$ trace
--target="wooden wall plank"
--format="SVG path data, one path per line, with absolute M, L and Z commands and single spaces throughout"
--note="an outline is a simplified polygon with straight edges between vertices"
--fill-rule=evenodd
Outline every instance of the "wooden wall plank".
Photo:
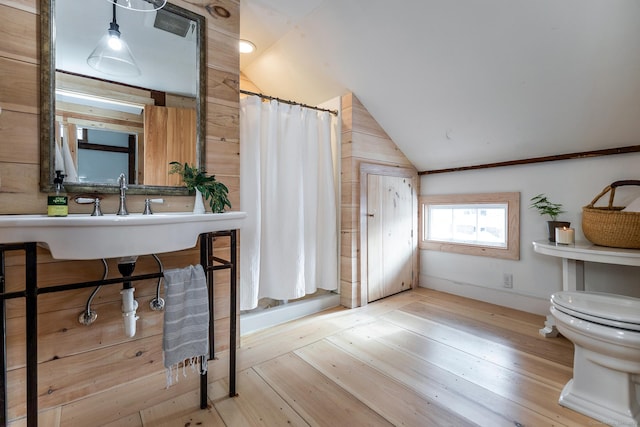
M 36 114 L 39 110 L 38 80 L 39 78 L 37 65 L 23 62 L 4 57 L 0 57 L 0 73 L 3 77 L 0 80 L 0 106 L 3 111 L 6 110 Z
M 238 38 L 212 28 L 209 26 L 207 29 L 207 55 L 208 59 L 207 66 L 219 70 L 231 73 L 239 73 L 239 61 Z
M 9 58 L 20 61 L 36 64 L 38 60 L 37 40 L 38 16 L 32 13 L 0 4 L 0 40 L 2 40 L 2 44 L 0 44 L 0 55 Z
M 207 128 L 207 137 L 212 139 L 238 141 L 239 139 L 239 109 L 238 105 L 234 106 L 223 105 L 215 103 L 207 103 L 207 120 L 206 124 Z
M 26 139 L 38 140 L 38 129 L 37 116 L 33 114 L 17 112 L 8 110 L 0 112 L 0 154 L 0 159 L 13 163 L 25 163 L 39 166 L 40 162 L 38 150 L 33 144 L 20 144 L 19 141 Z
M 207 98 L 207 102 L 222 103 L 229 105 L 239 104 L 239 88 L 238 75 L 221 70 L 210 68 L 207 71 L 207 83 L 208 87 Z
M 56 72 L 56 88 L 81 93 L 87 92 L 110 99 L 116 99 L 120 101 L 138 104 L 152 105 L 154 103 L 150 90 L 117 84 L 106 81 L 74 75 L 62 72 Z
M 208 148 L 207 153 L 207 164 L 210 169 L 207 171 L 211 174 L 220 175 L 236 175 L 239 173 L 240 165 L 240 145 L 239 141 L 232 141 L 216 139 L 208 139 L 207 144 Z
M 39 13 L 39 9 L 37 5 L 38 0 L 0 0 L 0 4 L 11 7 L 37 15 Z
M 46 194 L 37 192 L 29 191 L 33 188 L 38 188 L 39 180 L 39 165 L 4 162 L 0 162 L 0 214 L 29 214 L 46 213 Z M 21 141 L 16 141 L 17 145 Z
M 352 154 L 353 156 L 369 163 L 389 164 L 395 166 L 412 167 L 412 165 L 398 147 L 394 144 L 389 144 L 389 140 L 381 137 L 368 134 L 353 132 L 353 145 Z

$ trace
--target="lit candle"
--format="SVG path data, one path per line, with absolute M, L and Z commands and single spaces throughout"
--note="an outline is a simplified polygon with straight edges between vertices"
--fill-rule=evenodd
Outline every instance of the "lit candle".
M 567 245 L 575 243 L 575 231 L 573 228 L 565 227 L 557 227 L 555 230 L 555 239 L 557 244 Z

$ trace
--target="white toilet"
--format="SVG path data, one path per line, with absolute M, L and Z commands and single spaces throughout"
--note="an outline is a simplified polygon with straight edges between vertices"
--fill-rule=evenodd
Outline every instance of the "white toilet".
M 561 405 L 613 426 L 639 426 L 640 419 L 640 299 L 604 293 L 563 291 L 551 295 L 551 313 L 555 319 L 558 331 L 573 343 L 575 348 L 573 378 L 564 387 L 559 400 Z

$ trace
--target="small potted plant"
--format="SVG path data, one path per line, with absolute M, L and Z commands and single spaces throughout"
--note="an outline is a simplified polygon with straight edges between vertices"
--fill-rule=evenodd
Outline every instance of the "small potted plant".
M 539 194 L 530 199 L 532 203 L 529 207 L 537 210 L 539 214 L 543 216 L 548 215 L 550 219 L 547 223 L 548 227 L 548 238 L 550 242 L 555 242 L 555 231 L 556 227 L 569 227 L 571 222 L 562 221 L 558 221 L 557 217 L 561 214 L 566 212 L 562 208 L 562 204 L 551 202 L 545 194 Z
M 213 213 L 222 213 L 226 207 L 232 208 L 228 196 L 228 188 L 222 183 L 216 180 L 214 175 L 207 175 L 206 172 L 188 164 L 174 161 L 170 163 L 171 167 L 169 174 L 177 173 L 181 176 L 186 186 L 189 190 L 195 190 L 196 194 L 194 213 L 204 213 L 204 206 L 202 200 L 203 195 L 208 202 Z

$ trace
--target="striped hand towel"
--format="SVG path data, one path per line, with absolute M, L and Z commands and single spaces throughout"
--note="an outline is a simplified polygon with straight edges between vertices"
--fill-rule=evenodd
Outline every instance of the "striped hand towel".
M 195 372 L 197 361 L 202 368 L 202 373 L 206 372 L 209 349 L 209 309 L 207 285 L 204 270 L 201 264 L 180 269 L 168 270 L 164 272 L 165 284 L 165 300 L 163 345 L 164 365 L 167 371 L 167 388 L 172 384 L 173 372 L 177 383 L 180 365 L 182 365 L 183 375 L 186 376 L 186 364 L 190 365 Z

